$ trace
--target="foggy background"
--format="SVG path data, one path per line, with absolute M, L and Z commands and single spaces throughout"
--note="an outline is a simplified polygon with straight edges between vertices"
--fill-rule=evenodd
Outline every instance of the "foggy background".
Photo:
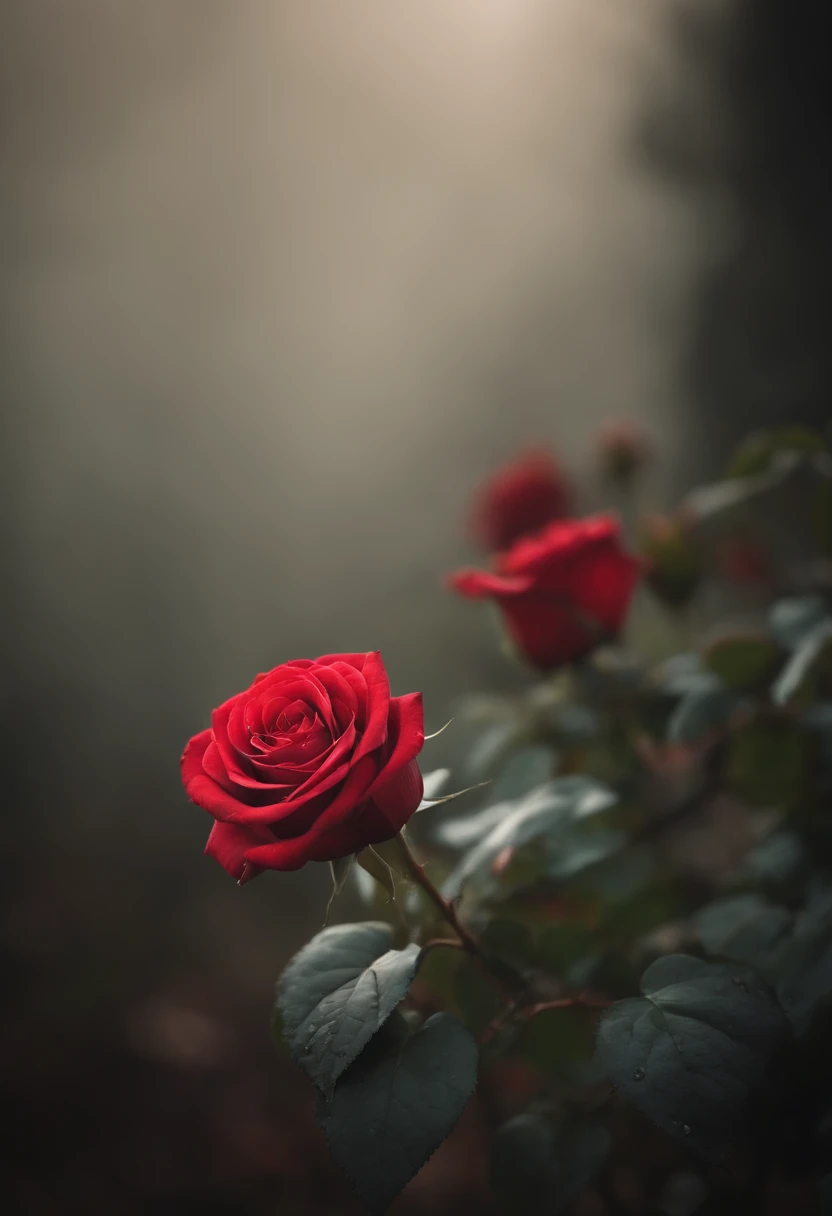
M 718 468 L 732 441 L 754 424 L 828 414 L 829 158 L 817 5 L 734 0 L 297 0 L 0 0 L 0 236 L 6 520 L 4 953 L 13 993 L 3 1013 L 4 1067 L 18 1115 L 7 1168 L 20 1212 L 348 1211 L 349 1191 L 322 1155 L 305 1081 L 270 1051 L 266 1032 L 273 982 L 286 958 L 320 925 L 328 882 L 323 866 L 259 880 L 242 891 L 201 852 L 210 822 L 180 791 L 177 760 L 187 738 L 208 723 L 211 708 L 267 668 L 294 656 L 380 648 L 396 693 L 424 690 L 428 731 L 442 726 L 459 695 L 521 678 L 494 649 L 487 615 L 443 592 L 443 573 L 471 557 L 462 525 L 473 485 L 529 439 L 548 439 L 579 476 L 590 469 L 594 428 L 610 414 L 639 417 L 662 457 L 654 503 Z M 403 1211 L 449 1210 L 477 1184 L 476 1111 L 457 1135 L 468 1150 L 444 1149 L 401 1201 Z M 435 741 L 425 767 L 441 764 L 447 742 Z

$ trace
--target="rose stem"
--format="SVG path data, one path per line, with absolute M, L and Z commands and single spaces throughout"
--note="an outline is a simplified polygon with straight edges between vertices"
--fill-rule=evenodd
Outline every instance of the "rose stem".
M 544 1002 L 540 1002 L 517 1011 L 523 1022 L 530 1021 L 539 1014 L 549 1011 L 571 1008 L 580 1008 L 592 1010 L 602 1010 L 608 1008 L 614 1003 L 607 999 L 593 996 L 587 993 L 577 995 Z M 510 1009 L 493 1020 L 480 1037 L 481 1045 L 490 1042 L 504 1027 L 506 1023 L 506 1012 L 511 1013 Z
M 401 858 L 408 872 L 413 879 L 424 891 L 459 938 L 459 945 L 469 954 L 476 965 L 498 989 L 505 1000 L 512 1000 L 513 996 L 500 976 L 495 973 L 477 941 L 460 920 L 453 902 L 444 898 L 428 876 L 424 866 L 417 862 L 413 856 L 403 836 L 399 834 L 396 838 Z

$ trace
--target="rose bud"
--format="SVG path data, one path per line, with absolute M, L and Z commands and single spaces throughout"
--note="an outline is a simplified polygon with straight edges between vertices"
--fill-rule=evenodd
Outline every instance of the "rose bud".
M 242 883 L 266 869 L 295 870 L 309 861 L 332 861 L 394 837 L 419 806 L 424 785 L 416 758 L 425 742 L 421 693 L 392 697 L 380 653 L 333 655 L 287 662 L 256 678 L 250 688 L 232 697 L 212 713 L 212 726 L 191 738 L 181 759 L 182 780 L 189 798 L 215 818 L 205 851 Z
M 645 580 L 659 600 L 671 609 L 680 609 L 687 605 L 697 591 L 703 576 L 703 561 L 691 527 L 683 515 L 671 516 L 649 515 L 642 522 L 642 552 L 646 561 Z
M 449 577 L 448 586 L 463 596 L 475 599 L 493 599 L 500 608 L 511 640 L 531 665 L 545 671 L 581 658 L 601 643 L 610 641 L 622 628 L 640 571 L 640 562 L 622 549 L 619 521 L 606 515 L 597 517 L 556 522 L 548 526 L 539 536 L 520 540 L 508 552 L 494 555 L 493 572 L 465 569 Z
M 623 486 L 629 485 L 638 472 L 648 463 L 652 456 L 652 451 L 643 429 L 638 423 L 628 419 L 606 421 L 599 429 L 597 437 L 597 452 L 602 475 L 608 480 Z
M 542 449 L 529 449 L 489 478 L 476 493 L 470 521 L 470 531 L 475 541 L 488 551 L 507 549 L 520 537 L 535 533 L 552 521 L 569 516 L 572 496 L 570 486 L 551 454 Z

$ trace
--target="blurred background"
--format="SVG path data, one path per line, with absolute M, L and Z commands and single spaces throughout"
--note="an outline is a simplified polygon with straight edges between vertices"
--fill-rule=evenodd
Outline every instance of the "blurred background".
M 348 1187 L 329 1162 L 312 1115 L 311 1087 L 267 1039 L 273 982 L 286 960 L 321 923 L 329 882 L 324 866 L 262 879 L 241 890 L 201 852 L 210 823 L 179 788 L 178 755 L 215 706 L 263 669 L 295 656 L 381 648 L 396 692 L 424 690 L 428 731 L 443 725 L 459 695 L 523 680 L 494 647 L 488 617 L 442 591 L 442 574 L 470 557 L 463 521 L 475 483 L 529 439 L 550 441 L 592 496 L 592 433 L 605 417 L 630 414 L 648 427 L 660 457 L 655 506 L 719 467 L 732 442 L 756 424 L 827 417 L 832 353 L 827 337 L 830 248 L 829 86 L 818 6 L 807 0 L 311 0 L 0 0 L 0 235 L 5 521 L 3 956 L 2 1069 L 14 1124 L 3 1145 L 4 1190 L 20 1213 L 354 1212 Z M 456 1133 L 397 1202 L 400 1213 L 489 1210 L 481 1117 L 474 1103 Z M 432 744 L 425 766 L 437 767 L 453 749 L 446 735 Z

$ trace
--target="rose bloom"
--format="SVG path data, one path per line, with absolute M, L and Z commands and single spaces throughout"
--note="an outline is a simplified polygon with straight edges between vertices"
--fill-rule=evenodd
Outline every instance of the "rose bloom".
M 495 600 L 501 610 L 510 636 L 530 664 L 544 671 L 582 657 L 601 642 L 610 640 L 622 627 L 640 571 L 640 562 L 622 549 L 619 523 L 609 515 L 557 522 L 549 525 L 538 537 L 521 539 L 511 550 L 493 558 L 493 572 L 468 569 L 453 574 L 448 581 L 451 588 L 467 598 Z
M 416 758 L 425 742 L 421 693 L 392 697 L 381 655 L 371 652 L 290 661 L 256 677 L 251 687 L 226 701 L 212 715 L 212 726 L 191 738 L 181 759 L 182 781 L 189 797 L 216 819 L 205 850 L 239 881 L 247 881 L 265 869 L 295 870 L 309 861 L 331 861 L 394 837 L 418 807 L 422 797 L 422 778 Z
M 489 551 L 506 549 L 522 536 L 533 534 L 552 521 L 568 516 L 571 506 L 571 491 L 567 481 L 552 456 L 540 448 L 525 451 L 487 480 L 476 493 L 470 521 L 470 530 L 474 539 Z

